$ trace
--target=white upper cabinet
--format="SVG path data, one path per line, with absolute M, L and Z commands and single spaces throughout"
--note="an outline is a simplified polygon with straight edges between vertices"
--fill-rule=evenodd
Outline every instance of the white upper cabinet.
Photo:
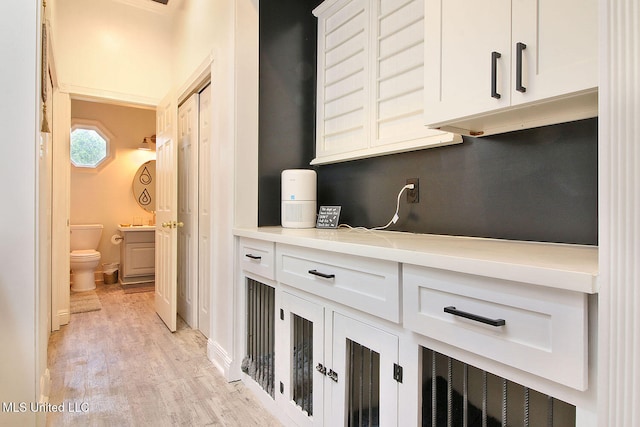
M 597 0 L 513 0 L 512 48 L 516 55 L 512 60 L 512 69 L 518 72 L 518 43 L 526 45 L 521 54 L 523 91 L 516 86 L 512 96 L 512 104 L 519 104 L 564 95 L 597 89 L 598 81 L 598 29 Z M 518 73 L 512 84 L 517 85 Z
M 425 56 L 427 60 L 425 70 L 425 121 L 428 126 L 454 131 L 470 135 L 485 135 L 597 116 L 598 51 L 597 34 L 597 0 L 498 0 L 488 1 L 446 0 L 425 0 Z
M 311 164 L 330 163 L 461 142 L 461 136 L 426 128 L 423 121 L 424 95 L 424 0 L 399 1 L 395 0 L 327 0 L 313 11 L 318 18 L 318 57 L 316 157 Z

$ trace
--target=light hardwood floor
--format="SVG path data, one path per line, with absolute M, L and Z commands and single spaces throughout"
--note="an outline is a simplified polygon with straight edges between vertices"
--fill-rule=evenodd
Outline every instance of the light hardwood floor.
M 191 329 L 179 319 L 177 333 L 170 333 L 156 314 L 153 307 L 154 292 L 124 294 L 118 285 L 99 285 L 97 290 L 103 310 L 71 315 L 70 323 L 51 335 L 49 343 L 49 365 L 52 383 L 49 403 L 55 405 L 63 404 L 64 412 L 47 414 L 47 426 L 272 426 L 281 425 L 257 401 L 241 382 L 228 383 L 206 357 L 206 338 L 197 331 Z

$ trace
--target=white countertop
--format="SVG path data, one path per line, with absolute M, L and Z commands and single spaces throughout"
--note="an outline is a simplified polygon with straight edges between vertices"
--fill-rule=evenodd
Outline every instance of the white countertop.
M 150 231 L 154 231 L 156 226 L 152 225 L 141 225 L 139 226 L 118 226 L 118 230 L 122 232 L 133 232 Z
M 587 293 L 598 293 L 598 247 L 591 246 L 519 241 L 385 231 L 367 231 L 359 229 L 290 229 L 279 227 L 259 227 L 255 228 L 234 228 L 234 234 L 238 236 L 300 246 L 398 262 L 533 284 Z

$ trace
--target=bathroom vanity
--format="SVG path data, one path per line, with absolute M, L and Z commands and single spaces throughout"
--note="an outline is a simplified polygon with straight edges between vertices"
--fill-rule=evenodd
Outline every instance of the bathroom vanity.
M 132 226 L 126 227 L 120 226 L 118 229 L 123 239 L 120 248 L 120 283 L 125 286 L 134 284 L 151 283 L 155 281 L 155 226 Z

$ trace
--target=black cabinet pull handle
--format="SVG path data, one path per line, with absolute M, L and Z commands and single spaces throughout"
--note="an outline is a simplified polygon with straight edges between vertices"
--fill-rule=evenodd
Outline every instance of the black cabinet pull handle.
M 319 272 L 316 270 L 309 270 L 308 273 L 313 275 L 328 279 L 336 278 L 334 274 L 327 274 L 320 272 Z
M 522 84 L 522 77 L 523 73 L 522 70 L 523 50 L 526 49 L 526 44 L 519 42 L 516 45 L 516 90 L 523 93 L 526 92 L 526 88 Z
M 498 52 L 493 51 L 491 54 L 491 97 L 498 99 L 502 96 L 497 92 L 497 61 L 502 55 Z
M 256 260 L 261 260 L 261 256 L 259 256 L 251 254 L 245 254 L 245 256 L 251 259 Z
M 444 312 L 457 316 L 465 318 L 482 323 L 495 327 L 504 326 L 506 323 L 504 319 L 493 319 L 462 311 L 458 310 L 453 306 L 444 307 Z

